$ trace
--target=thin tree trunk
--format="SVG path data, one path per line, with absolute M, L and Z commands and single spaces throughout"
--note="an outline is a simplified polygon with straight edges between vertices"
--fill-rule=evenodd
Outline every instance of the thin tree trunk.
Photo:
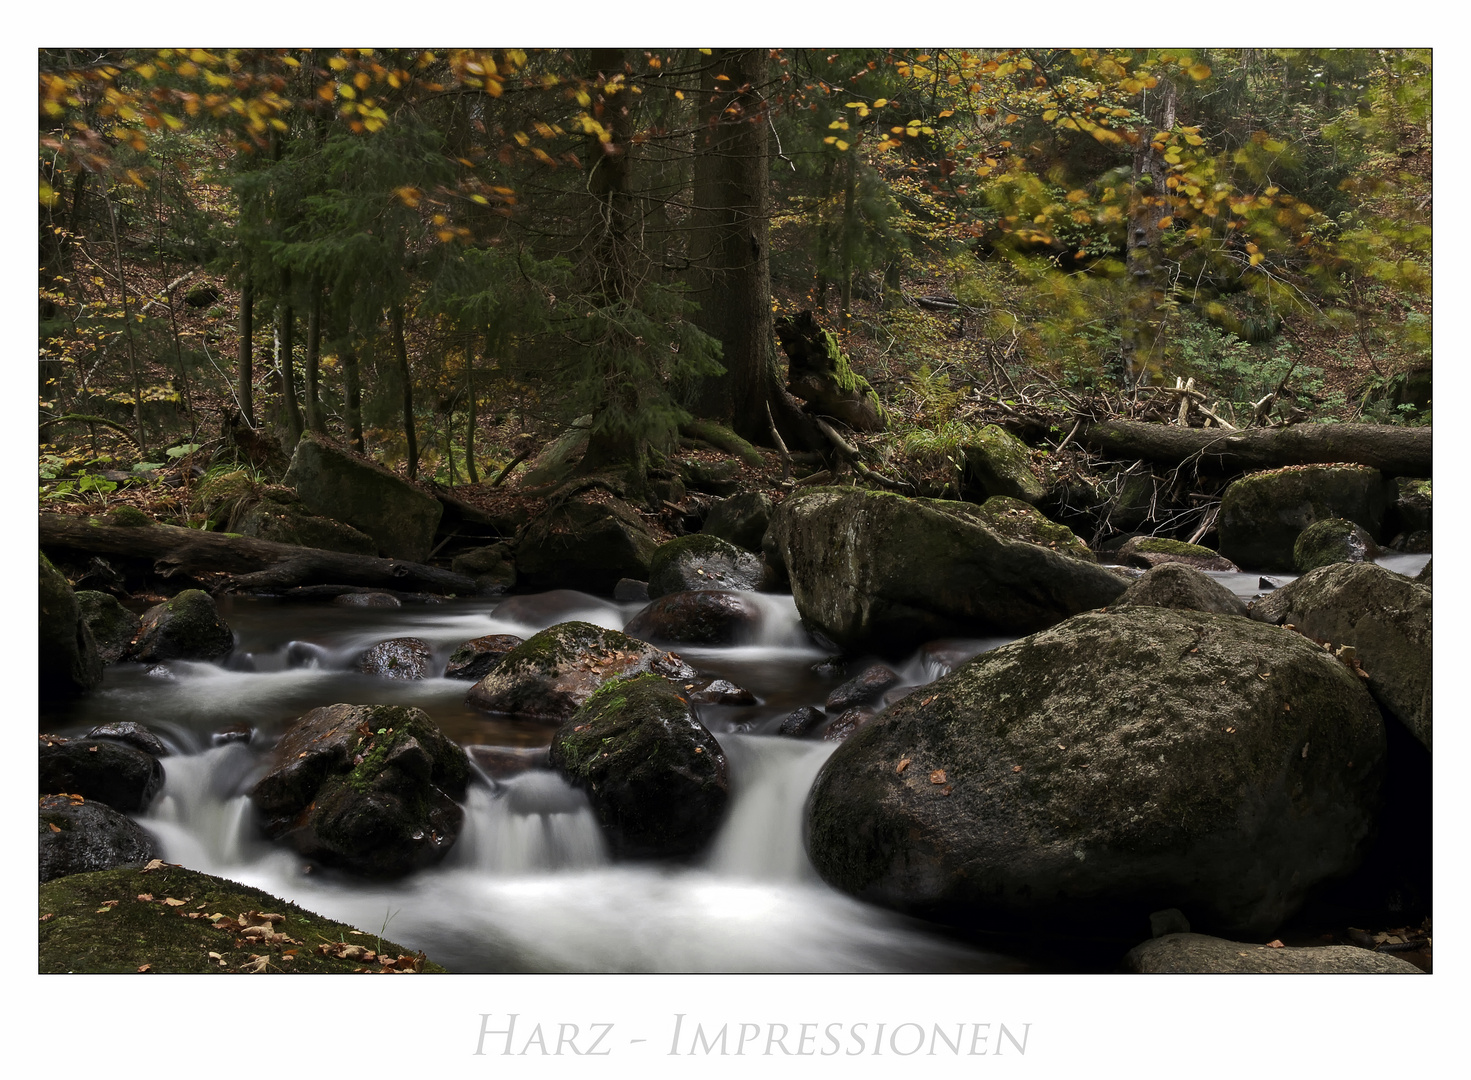
M 248 427 L 253 429 L 255 425 L 253 402 L 253 319 L 254 293 L 252 281 L 247 276 L 242 284 L 239 307 L 239 334 L 237 403 L 242 417 Z
M 322 306 L 321 284 L 315 278 L 312 283 L 306 342 L 305 369 L 306 388 L 305 421 L 308 429 L 319 434 L 327 432 L 320 402 L 320 353 Z
M 1135 191 L 1130 211 L 1129 231 L 1126 243 L 1126 264 L 1136 289 L 1126 308 L 1122 346 L 1124 354 L 1126 382 L 1131 385 L 1148 380 L 1156 365 L 1153 360 L 1159 326 L 1158 310 L 1168 286 L 1162 254 L 1160 220 L 1167 215 L 1168 196 L 1166 163 L 1145 138 L 1134 158 Z M 1171 131 L 1175 122 L 1176 96 L 1174 84 L 1165 78 L 1160 84 L 1162 100 L 1158 130 Z
M 281 375 L 289 441 L 292 448 L 299 441 L 303 428 L 302 418 L 296 395 L 294 361 L 294 312 L 289 300 L 283 299 L 277 306 L 275 335 L 277 352 L 277 365 Z M 284 276 L 283 287 L 289 289 L 289 270 Z
M 468 414 L 465 437 L 465 452 L 467 479 L 469 484 L 476 485 L 480 480 L 475 461 L 478 402 L 474 373 L 474 362 L 473 353 L 467 350 L 466 379 L 466 389 Z M 485 335 L 485 353 L 489 355 L 491 343 L 490 333 L 488 329 Z
M 137 355 L 132 316 L 128 306 L 128 293 L 122 258 L 120 239 L 112 199 L 108 196 L 106 203 L 108 209 L 114 246 L 115 261 L 119 284 L 133 388 L 134 417 L 137 435 L 136 440 L 138 451 L 143 460 L 147 459 L 147 445 L 141 406 L 141 372 Z
M 343 370 L 346 411 L 350 442 L 354 450 L 360 454 L 365 454 L 361 407 L 361 388 L 359 362 L 359 357 L 350 337 L 345 337 L 339 352 Z
M 850 150 L 847 154 L 847 171 L 844 195 L 844 208 L 841 237 L 840 327 L 844 332 L 848 329 L 851 317 L 853 277 L 854 235 L 856 224 L 854 220 L 856 192 L 856 151 Z
M 403 307 L 396 304 L 391 310 L 390 317 L 391 330 L 396 360 L 402 383 L 403 426 L 407 447 L 407 475 L 411 480 L 417 476 L 419 458 L 415 427 L 412 378 L 403 330 Z

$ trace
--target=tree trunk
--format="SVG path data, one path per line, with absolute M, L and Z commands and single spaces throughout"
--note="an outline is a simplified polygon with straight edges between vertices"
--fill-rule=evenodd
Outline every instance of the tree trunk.
M 311 296 L 308 317 L 305 363 L 306 397 L 305 408 L 305 422 L 308 429 L 316 433 L 326 434 L 326 426 L 320 402 L 320 353 L 322 310 L 322 299 L 320 282 L 314 279 L 311 284 L 310 292 Z
M 248 276 L 242 283 L 239 305 L 239 327 L 237 404 L 242 418 L 248 427 L 253 429 L 255 425 L 253 397 L 253 317 L 254 297 L 253 284 Z
M 294 313 L 289 299 L 283 299 L 277 306 L 275 334 L 277 355 L 277 365 L 282 378 L 283 398 L 290 449 L 294 449 L 302 434 L 303 424 L 295 387 L 294 352 Z M 283 277 L 283 288 L 289 289 L 290 277 L 288 271 Z
M 843 215 L 840 239 L 841 264 L 840 293 L 840 329 L 847 331 L 851 318 L 855 233 L 857 226 L 855 218 L 856 178 L 856 151 L 851 150 L 847 152 Z
M 1169 284 L 1161 248 L 1160 220 L 1168 214 L 1167 168 L 1160 154 L 1152 148 L 1150 138 L 1142 139 L 1134 160 L 1134 189 L 1129 216 L 1129 231 L 1126 240 L 1126 266 L 1136 288 L 1125 309 L 1122 343 L 1125 382 L 1131 386 L 1146 381 L 1158 369 L 1157 341 L 1160 321 L 1157 310 L 1165 298 Z M 1169 132 L 1175 124 L 1176 94 L 1174 85 L 1169 79 L 1161 79 L 1158 91 L 1161 97 L 1157 130 Z
M 1079 432 L 1078 441 L 1093 450 L 1115 458 L 1141 459 L 1172 466 L 1194 459 L 1202 469 L 1223 473 L 1308 464 L 1352 463 L 1374 467 L 1391 476 L 1430 477 L 1432 460 L 1432 428 L 1358 424 L 1301 424 L 1278 428 L 1258 428 L 1235 432 L 1130 421 L 1107 421 L 1088 425 Z
M 396 360 L 403 387 L 403 425 L 407 448 L 407 476 L 413 480 L 417 475 L 419 457 L 415 427 L 412 378 L 403 330 L 403 307 L 395 304 L 390 313 L 391 330 Z
M 480 480 L 475 460 L 478 411 L 477 390 L 474 375 L 473 350 L 467 349 L 466 377 L 467 415 L 465 438 L 465 450 L 467 481 L 472 485 L 478 484 Z M 489 357 L 491 342 L 490 330 L 485 333 L 485 354 Z
M 345 338 L 339 350 L 343 371 L 346 414 L 350 442 L 355 452 L 365 455 L 361 406 L 361 385 L 358 353 L 350 338 Z

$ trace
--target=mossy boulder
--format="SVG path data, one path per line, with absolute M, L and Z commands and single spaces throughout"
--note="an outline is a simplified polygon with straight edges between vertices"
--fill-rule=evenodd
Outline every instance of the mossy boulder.
M 580 493 L 553 506 L 531 521 L 516 549 L 516 568 L 522 584 L 534 589 L 568 588 L 609 595 L 620 578 L 648 579 L 650 562 L 657 544 L 642 518 L 626 503 L 600 490 Z
M 192 508 L 204 514 L 212 523 L 212 527 L 236 532 L 240 517 L 258 500 L 262 485 L 244 468 L 223 472 L 209 472 L 199 483 L 195 489 Z
M 116 663 L 127 657 L 141 628 L 141 618 L 126 608 L 113 595 L 91 590 L 82 590 L 75 593 L 83 617 L 95 641 L 100 659 L 104 665 Z
M 344 522 L 372 538 L 381 556 L 421 563 L 428 558 L 443 510 L 442 503 L 383 467 L 347 452 L 316 433 L 306 432 L 298 442 L 284 483 L 295 488 L 303 504 L 316 514 Z
M 102 681 L 103 663 L 96 643 L 71 585 L 43 554 L 39 553 L 38 631 L 39 691 L 43 700 L 67 697 L 91 690 Z
M 173 659 L 210 660 L 223 656 L 232 650 L 234 643 L 233 632 L 220 616 L 213 598 L 200 589 L 184 590 L 169 600 L 151 608 L 142 616 L 138 639 L 131 658 L 144 663 L 156 663 Z
M 43 974 L 131 974 L 340 973 L 391 970 L 442 972 L 442 968 L 390 941 L 318 915 L 255 888 L 178 866 L 160 864 L 151 870 L 124 868 L 66 876 L 40 886 L 39 971 Z
M 1178 563 L 1203 571 L 1240 572 L 1234 563 L 1207 547 L 1162 537 L 1134 536 L 1129 538 L 1118 548 L 1117 557 L 1121 564 L 1146 570 L 1170 562 Z
M 1087 562 L 1097 562 L 1096 557 L 1084 542 L 1065 526 L 1053 522 L 1033 506 L 1019 498 L 998 495 L 988 499 L 981 505 L 979 519 L 1004 539 L 1027 542 Z
M 1380 535 L 1386 510 L 1394 498 L 1394 485 L 1376 469 L 1355 465 L 1316 465 L 1291 467 L 1251 474 L 1232 483 L 1223 494 L 1218 524 L 1221 554 L 1248 570 L 1291 571 L 1294 567 L 1294 548 L 1298 535 L 1315 522 L 1331 518 L 1344 518 L 1362 527 L 1372 538 Z
M 697 533 L 674 539 L 658 546 L 649 561 L 649 597 L 655 599 L 673 593 L 696 590 L 755 590 L 763 583 L 764 567 L 761 557 L 716 536 L 705 533 Z
M 462 643 L 452 652 L 443 677 L 478 682 L 506 655 L 523 643 L 524 639 L 514 635 L 487 635 Z
M 762 491 L 735 494 L 713 506 L 703 523 L 702 533 L 722 539 L 746 551 L 759 552 L 774 507 L 770 498 Z
M 1397 498 L 1387 512 L 1383 535 L 1398 539 L 1418 534 L 1430 534 L 1433 528 L 1433 517 L 1432 482 L 1428 479 L 1398 478 L 1397 483 Z
M 687 458 L 680 461 L 678 467 L 680 480 L 687 488 L 722 497 L 732 496 L 739 489 L 741 466 L 737 460 L 726 460 L 709 462 L 696 458 Z
M 432 659 L 432 652 L 427 642 L 417 638 L 405 637 L 391 639 L 375 644 L 358 656 L 354 663 L 355 669 L 361 673 L 385 678 L 401 680 L 419 680 L 429 676 Z
M 1272 947 L 1257 943 L 1234 941 L 1192 933 L 1176 933 L 1155 938 L 1132 949 L 1124 958 L 1123 971 L 1135 974 L 1421 974 L 1421 969 L 1398 957 L 1354 946 Z
M 239 515 L 235 529 L 243 535 L 274 542 L 358 555 L 375 556 L 378 552 L 378 543 L 372 536 L 344 522 L 312 512 L 294 489 L 282 486 L 270 486 L 261 489 L 259 498 Z
M 1351 521 L 1341 518 L 1329 518 L 1310 525 L 1300 533 L 1294 544 L 1293 554 L 1294 568 L 1300 574 L 1335 563 L 1375 561 L 1380 553 L 1380 549 L 1368 532 Z
M 315 709 L 298 719 L 283 736 L 273 754 L 270 771 L 250 791 L 267 835 L 314 859 L 371 877 L 395 877 L 442 859 L 459 834 L 464 814 L 455 800 L 464 797 L 469 771 L 465 751 L 443 735 L 423 711 L 412 707 L 338 704 Z
M 561 435 L 528 462 L 522 480 L 522 487 L 537 488 L 559 483 L 570 477 L 576 464 L 585 455 L 589 442 L 593 416 L 586 414 L 575 419 Z
M 1377 708 L 1354 673 L 1302 637 L 1236 617 L 1150 608 L 1087 613 L 975 658 L 859 729 L 828 760 L 810 790 L 806 844 L 814 866 L 827 882 L 861 899 L 960 925 L 1005 925 L 1096 933 L 1139 933 L 1153 912 L 1178 907 L 1193 924 L 1218 933 L 1267 933 L 1296 909 L 1314 884 L 1352 870 L 1373 827 L 1384 765 L 1385 729 Z
M 729 645 L 749 642 L 757 636 L 762 624 L 762 610 L 738 592 L 702 590 L 666 594 L 646 605 L 625 625 L 624 632 L 633 638 L 661 644 Z
M 810 488 L 791 495 L 777 510 L 763 546 L 790 579 L 794 598 L 805 625 L 843 648 L 897 655 L 933 638 L 1036 631 L 1079 612 L 1108 604 L 1124 591 L 1126 582 L 1098 566 L 1032 543 L 1005 539 L 988 524 L 982 508 L 966 503 L 920 499 L 850 488 Z
M 1112 605 L 1113 610 L 1128 607 L 1160 607 L 1245 617 L 1248 609 L 1244 602 L 1222 584 L 1190 566 L 1177 563 L 1166 563 L 1147 571 L 1144 576 L 1132 584 Z
M 722 821 L 729 798 L 727 761 L 715 737 L 696 719 L 688 700 L 663 678 L 649 674 L 607 683 L 587 700 L 554 735 L 550 753 L 551 765 L 586 793 L 614 855 L 626 858 L 675 858 L 693 856 L 709 843 Z
M 454 572 L 474 578 L 479 595 L 498 595 L 514 587 L 518 579 L 510 546 L 504 542 L 472 549 L 455 556 L 450 565 Z
M 676 656 L 628 635 L 584 622 L 574 621 L 557 624 L 532 636 L 503 657 L 470 691 L 465 701 L 477 708 L 527 719 L 560 723 L 572 715 L 597 689 L 610 679 L 652 672 L 667 679 L 690 680 L 695 671 Z
M 1429 560 L 1421 570 L 1412 580 L 1428 588 L 1432 588 L 1432 581 L 1433 575 L 1432 568 L 1433 560 Z
M 1399 719 L 1428 750 L 1432 742 L 1433 639 L 1432 592 L 1424 585 L 1371 563 L 1339 563 L 1313 570 L 1252 603 L 1251 618 L 1275 625 L 1292 624 L 1300 633 L 1335 647 L 1351 646 L 1355 661 L 1367 674 L 1368 690 L 1388 712 Z
M 1029 448 L 1024 443 L 997 425 L 990 424 L 980 429 L 974 438 L 961 447 L 964 460 L 964 482 L 969 490 L 986 498 L 1003 496 L 1034 505 L 1044 497 L 1047 488 L 1031 469 Z
M 159 856 L 157 844 L 149 833 L 129 817 L 101 802 L 90 801 L 78 794 L 50 794 L 39 797 L 39 880 L 43 883 L 63 876 L 134 865 L 140 866 Z
M 133 746 L 105 738 L 66 739 L 42 734 L 38 756 L 38 794 L 75 794 L 125 813 L 137 812 L 146 808 L 164 784 L 164 769 L 155 757 Z

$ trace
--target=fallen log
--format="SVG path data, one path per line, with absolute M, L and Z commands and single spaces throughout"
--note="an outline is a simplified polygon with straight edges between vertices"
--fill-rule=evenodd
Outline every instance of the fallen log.
M 475 594 L 475 580 L 450 571 L 406 561 L 348 554 L 239 536 L 156 524 L 131 526 L 107 524 L 95 519 L 42 513 L 39 519 L 40 548 L 150 560 L 156 573 L 166 578 L 176 574 L 222 576 L 212 591 L 239 589 L 271 591 L 310 585 L 355 585 L 409 592 Z
M 1190 428 L 1135 421 L 1112 420 L 1089 424 L 1079 433 L 1078 441 L 1093 451 L 1122 459 L 1143 460 L 1174 466 L 1194 459 L 1204 469 L 1220 472 L 1278 468 L 1291 465 L 1345 463 L 1368 465 L 1392 476 L 1423 477 L 1431 476 L 1432 438 L 1431 427 L 1399 427 L 1387 425 L 1302 423 L 1285 427 L 1225 432 L 1218 429 Z

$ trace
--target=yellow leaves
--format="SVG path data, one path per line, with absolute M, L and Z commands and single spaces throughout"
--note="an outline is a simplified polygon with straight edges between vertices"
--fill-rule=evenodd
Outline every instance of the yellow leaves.
M 1066 201 L 1075 203 L 1084 201 L 1088 197 L 1086 192 L 1080 189 L 1076 189 L 1069 192 L 1066 197 Z
M 849 148 L 849 143 L 840 139 L 835 142 L 836 148 L 840 151 L 847 151 Z
M 1058 114 L 1058 109 L 1048 109 L 1043 112 L 1042 117 L 1045 122 L 1051 122 L 1057 118 Z
M 1212 72 L 1210 67 L 1202 63 L 1197 63 L 1188 67 L 1186 71 L 1193 80 L 1197 81 L 1201 81 L 1209 77 Z
M 328 59 L 328 65 L 331 70 L 338 71 L 344 71 L 348 65 L 348 61 L 344 58 L 340 56 L 334 56 Z
M 532 155 L 540 162 L 551 167 L 555 167 L 555 162 L 547 152 L 540 148 L 532 148 Z
M 1159 219 L 1156 226 L 1161 230 L 1167 229 L 1173 225 L 1174 221 L 1174 217 L 1168 215 Z
M 874 108 L 881 108 L 888 104 L 888 98 L 877 98 L 872 104 Z
M 412 209 L 418 207 L 422 198 L 422 190 L 412 186 L 404 186 L 394 189 L 394 194 L 408 207 Z

